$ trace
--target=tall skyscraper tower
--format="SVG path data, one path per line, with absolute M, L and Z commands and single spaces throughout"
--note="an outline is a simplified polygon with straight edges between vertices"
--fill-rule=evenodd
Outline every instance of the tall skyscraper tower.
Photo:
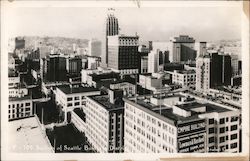
M 114 15 L 114 11 L 116 11 L 112 8 L 109 8 L 108 11 L 108 13 L 105 24 L 105 37 L 103 45 L 102 60 L 102 62 L 103 66 L 107 66 L 108 62 L 108 36 L 114 36 L 119 34 L 119 29 L 118 20 Z

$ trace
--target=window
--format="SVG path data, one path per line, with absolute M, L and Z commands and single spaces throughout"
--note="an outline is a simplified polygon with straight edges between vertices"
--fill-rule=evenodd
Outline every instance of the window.
M 72 106 L 72 103 L 68 103 L 67 105 L 68 107 Z
M 215 139 L 214 137 L 210 137 L 209 139 L 209 143 L 214 143 Z
M 231 140 L 237 139 L 237 134 L 232 134 L 231 136 Z
M 231 131 L 237 130 L 237 125 L 232 125 L 231 127 Z
M 80 105 L 80 102 L 74 102 L 76 103 L 73 105 L 78 106 Z
M 214 132 L 214 128 L 212 127 L 213 128 L 209 128 L 209 134 L 215 133 Z
M 72 97 L 68 97 L 67 100 L 68 101 L 72 101 Z
M 214 119 L 209 119 L 209 124 L 214 124 Z
M 225 128 L 223 127 L 221 128 L 220 129 L 220 133 L 224 133 L 225 132 Z
M 161 127 L 161 124 L 158 120 L 158 126 Z
M 25 111 L 30 111 L 30 108 L 25 108 Z
M 79 100 L 79 96 L 74 98 L 75 100 Z
M 234 116 L 231 117 L 231 122 L 234 122 L 238 120 L 238 117 Z
M 220 139 L 220 143 L 226 142 L 225 141 L 225 137 L 223 136 L 224 137 L 220 137 L 219 141 Z
M 25 103 L 25 106 L 30 106 L 30 105 L 29 101 L 28 103 Z
M 232 149 L 237 148 L 237 143 L 234 143 L 230 145 L 231 150 Z
M 220 120 L 220 124 L 224 124 L 225 122 L 225 118 L 221 118 Z
M 225 150 L 225 146 L 220 146 L 220 152 L 224 152 Z

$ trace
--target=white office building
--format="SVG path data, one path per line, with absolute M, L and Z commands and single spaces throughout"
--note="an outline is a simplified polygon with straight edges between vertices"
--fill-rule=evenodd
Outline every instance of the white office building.
M 182 94 L 166 94 L 162 95 L 144 96 L 128 99 L 124 99 L 125 103 L 125 115 L 124 113 L 125 121 L 124 140 L 125 152 L 130 153 L 172 153 L 211 152 L 215 149 L 219 152 L 239 152 L 239 111 L 230 109 L 225 107 L 204 102 L 201 103 L 193 98 L 187 97 Z
M 95 39 L 91 39 L 88 43 L 88 55 L 90 56 L 101 57 L 102 44 L 101 41 Z
M 90 143 L 98 152 L 102 153 L 106 153 L 111 152 L 111 153 L 118 152 L 124 152 L 124 146 L 123 148 L 124 142 L 124 108 L 123 103 L 119 103 L 115 102 L 115 93 L 107 95 L 88 96 L 86 102 L 86 135 Z M 122 94 L 122 91 L 119 92 Z
M 14 98 L 9 98 L 8 115 L 9 120 L 18 119 L 27 117 L 32 116 L 34 112 L 33 111 L 32 99 L 31 98 L 27 96 L 28 97 Z
M 56 103 L 61 106 L 63 111 L 65 115 L 65 122 L 67 119 L 67 112 L 70 112 L 76 108 L 82 108 L 84 111 L 84 108 L 83 108 L 86 104 L 86 96 L 96 95 L 100 94 L 100 91 L 98 89 L 91 87 L 84 87 L 80 85 L 69 85 L 71 86 L 65 85 L 67 86 L 61 86 L 57 87 L 55 92 L 56 98 Z
M 184 88 L 189 87 L 195 88 L 193 87 L 195 87 L 196 79 L 196 74 L 195 70 L 175 70 L 172 72 L 167 72 L 170 73 L 172 76 L 172 83 L 180 85 Z

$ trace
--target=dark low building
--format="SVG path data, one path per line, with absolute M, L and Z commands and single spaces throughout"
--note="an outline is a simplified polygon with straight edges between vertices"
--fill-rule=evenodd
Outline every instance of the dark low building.
M 182 70 L 184 69 L 184 65 L 183 64 L 173 63 L 165 63 L 164 66 L 164 70 L 167 71 Z

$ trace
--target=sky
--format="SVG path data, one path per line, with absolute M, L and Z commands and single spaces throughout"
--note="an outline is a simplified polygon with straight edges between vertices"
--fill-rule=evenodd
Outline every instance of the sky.
M 115 8 L 115 15 L 118 19 L 122 34 L 129 35 L 134 35 L 136 31 L 142 41 L 146 41 L 150 40 L 157 41 L 167 41 L 172 36 L 176 36 L 182 34 L 186 34 L 192 36 L 198 41 L 212 41 L 224 39 L 241 39 L 241 15 L 240 8 L 235 6 L 225 7 L 213 7 L 152 7 L 130 8 Z M 105 21 L 107 13 L 107 8 L 87 7 L 42 7 L 38 8 L 26 7 L 16 7 L 8 10 L 5 15 L 7 20 L 4 25 L 7 26 L 8 33 L 12 36 L 53 36 L 72 37 L 86 39 L 96 38 L 101 39 L 103 35 Z

